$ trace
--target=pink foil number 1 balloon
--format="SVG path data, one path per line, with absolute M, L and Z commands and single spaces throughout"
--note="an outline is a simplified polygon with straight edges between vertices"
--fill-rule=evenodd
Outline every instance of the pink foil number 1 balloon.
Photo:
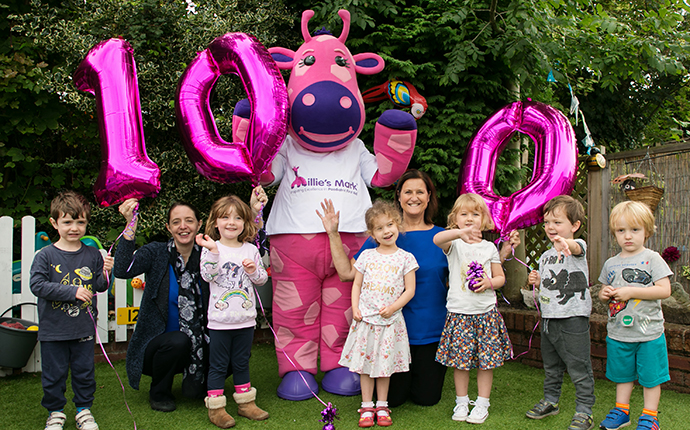
M 94 186 L 94 192 L 98 203 L 105 207 L 118 203 L 133 197 L 156 196 L 160 190 L 160 171 L 157 165 L 148 158 L 145 147 L 136 70 L 131 46 L 123 39 L 111 39 L 101 42 L 91 49 L 74 74 L 74 82 L 78 89 L 96 95 L 102 155 L 103 159 L 99 175 Z
M 467 147 L 461 168 L 458 193 L 475 193 L 481 195 L 487 203 L 497 230 L 505 237 L 513 230 L 525 228 L 537 224 L 543 220 L 542 209 L 546 202 L 558 195 L 571 193 L 576 178 L 577 164 L 577 150 L 575 134 L 566 117 L 556 109 L 543 103 L 530 101 L 526 102 L 516 102 L 504 107 L 488 118 L 475 134 Z M 535 142 L 535 156 L 532 180 L 527 186 L 506 197 L 496 195 L 493 190 L 495 170 L 499 155 L 516 131 L 528 135 Z

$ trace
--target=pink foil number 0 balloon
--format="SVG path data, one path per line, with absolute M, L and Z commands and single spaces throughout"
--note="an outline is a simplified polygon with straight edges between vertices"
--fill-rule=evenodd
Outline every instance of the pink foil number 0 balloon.
M 242 33 L 229 33 L 216 39 L 190 63 L 179 82 L 175 107 L 178 125 L 187 154 L 199 173 L 211 180 L 224 183 L 249 180 L 257 185 L 260 176 L 268 167 L 280 148 L 287 132 L 288 97 L 286 87 L 276 63 L 267 50 L 255 37 Z M 247 93 L 252 112 L 246 135 L 246 142 L 226 142 L 220 136 L 209 105 L 210 92 L 218 78 L 224 74 L 235 74 L 239 76 Z
M 497 230 L 505 237 L 512 230 L 524 228 L 540 223 L 543 219 L 542 210 L 546 202 L 558 195 L 571 193 L 576 179 L 577 163 L 577 150 L 575 134 L 567 118 L 555 108 L 539 102 L 515 102 L 501 109 L 488 118 L 475 134 L 468 146 L 460 169 L 459 193 L 475 193 L 481 195 L 487 203 Z M 535 159 L 532 179 L 528 185 L 507 197 L 498 196 L 493 192 L 495 172 L 498 157 L 515 132 L 526 134 L 535 142 Z
M 133 197 L 156 196 L 160 190 L 160 172 L 158 166 L 147 157 L 145 147 L 136 70 L 131 46 L 123 39 L 111 39 L 101 42 L 92 48 L 74 73 L 74 82 L 78 89 L 96 95 L 102 156 L 103 161 L 94 188 L 96 199 L 99 204 L 106 207 Z

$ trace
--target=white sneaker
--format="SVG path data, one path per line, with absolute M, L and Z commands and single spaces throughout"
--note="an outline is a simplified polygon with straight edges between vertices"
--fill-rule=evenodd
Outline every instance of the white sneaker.
M 76 428 L 80 430 L 98 430 L 99 428 L 94 418 L 89 409 L 85 409 L 78 413 L 75 418 L 76 422 Z
M 459 421 L 466 421 L 469 411 L 468 403 L 462 402 L 464 403 L 457 403 L 453 410 L 452 420 Z
M 466 420 L 466 422 L 476 424 L 480 424 L 484 422 L 489 415 L 488 408 L 490 405 L 488 401 L 475 401 L 470 403 L 475 405 Z
M 66 416 L 64 413 L 57 411 L 53 411 L 49 416 L 46 422 L 45 430 L 62 430 L 64 426 L 66 420 Z

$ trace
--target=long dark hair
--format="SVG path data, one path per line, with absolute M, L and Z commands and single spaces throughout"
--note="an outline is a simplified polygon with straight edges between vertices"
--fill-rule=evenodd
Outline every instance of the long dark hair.
M 433 224 L 434 217 L 436 216 L 438 209 L 438 201 L 435 187 L 429 175 L 422 171 L 415 169 L 408 169 L 397 182 L 395 193 L 396 197 L 395 200 L 396 207 L 403 213 L 404 213 L 400 204 L 400 193 L 405 182 L 411 179 L 421 179 L 425 183 L 429 196 L 429 201 L 424 214 L 424 220 L 426 224 Z

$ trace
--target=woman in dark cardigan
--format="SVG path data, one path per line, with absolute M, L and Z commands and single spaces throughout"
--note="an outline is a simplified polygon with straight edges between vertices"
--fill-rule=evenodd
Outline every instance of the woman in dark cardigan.
M 199 266 L 201 248 L 194 241 L 201 225 L 198 213 L 190 204 L 176 203 L 169 209 L 166 227 L 173 237 L 167 243 L 155 242 L 142 246 L 134 255 L 136 222 L 132 222 L 133 212 L 137 204 L 137 199 L 128 199 L 119 208 L 128 225 L 115 253 L 114 275 L 119 278 L 130 278 L 144 273 L 146 283 L 138 317 L 137 325 L 128 347 L 126 366 L 129 384 L 138 390 L 142 373 L 151 376 L 150 403 L 152 409 L 167 412 L 175 410 L 175 399 L 171 391 L 175 373 L 183 373 L 182 392 L 186 397 L 203 398 L 206 392 L 207 354 L 206 314 L 209 293 L 208 284 L 200 277 Z

